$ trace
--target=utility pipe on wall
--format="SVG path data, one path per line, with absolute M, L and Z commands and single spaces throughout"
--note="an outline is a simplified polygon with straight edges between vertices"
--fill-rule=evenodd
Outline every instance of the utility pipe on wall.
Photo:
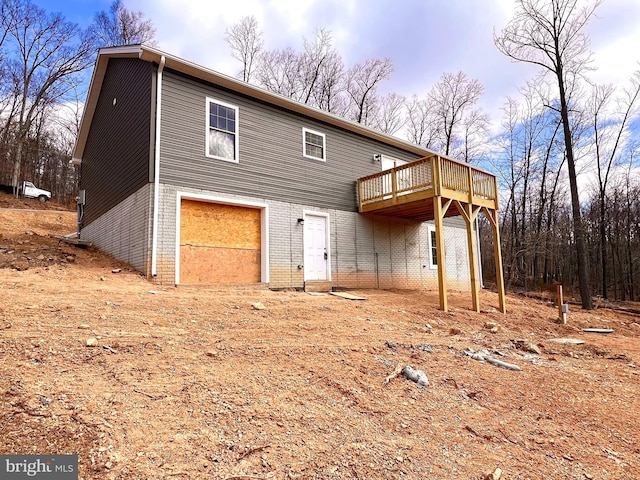
M 159 206 L 159 192 L 160 184 L 159 179 L 160 157 L 161 110 L 162 90 L 162 76 L 165 63 L 165 56 L 163 55 L 160 61 L 157 72 L 156 93 L 156 114 L 155 137 L 154 162 L 154 187 L 153 210 L 152 243 L 151 273 L 153 277 L 157 276 L 158 236 Z

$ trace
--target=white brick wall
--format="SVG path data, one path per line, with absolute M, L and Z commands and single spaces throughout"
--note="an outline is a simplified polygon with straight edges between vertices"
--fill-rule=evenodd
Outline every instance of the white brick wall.
M 364 216 L 354 212 L 322 209 L 311 205 L 300 205 L 242 196 L 216 193 L 197 189 L 179 188 L 181 192 L 219 197 L 240 202 L 257 202 L 269 205 L 269 284 L 270 288 L 304 287 L 304 271 L 297 266 L 304 264 L 303 241 L 303 227 L 296 222 L 307 210 L 329 214 L 332 282 L 334 286 L 352 288 L 437 289 L 437 270 L 429 268 L 428 225 L 379 216 Z M 93 241 L 98 247 L 133 266 L 149 276 L 151 269 L 151 216 L 153 197 L 153 185 L 148 185 L 81 231 L 83 238 Z M 158 236 L 157 281 L 163 284 L 175 284 L 177 187 L 161 185 Z M 463 222 L 458 218 L 444 219 L 446 265 L 449 289 L 470 290 L 466 233 Z
M 152 185 L 147 185 L 110 210 L 81 230 L 81 239 L 93 242 L 97 247 L 118 259 L 129 263 L 136 269 L 148 275 L 150 271 L 150 255 L 151 235 L 149 215 L 152 210 Z

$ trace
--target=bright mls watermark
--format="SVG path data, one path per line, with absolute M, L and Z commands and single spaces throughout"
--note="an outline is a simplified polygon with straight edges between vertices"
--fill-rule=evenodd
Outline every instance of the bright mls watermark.
M 5 480 L 36 479 L 57 480 L 78 480 L 78 455 L 0 455 L 0 479 Z

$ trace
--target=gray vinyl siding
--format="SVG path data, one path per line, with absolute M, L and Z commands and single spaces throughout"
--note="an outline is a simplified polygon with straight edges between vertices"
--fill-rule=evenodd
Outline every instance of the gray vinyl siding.
M 351 211 L 357 211 L 356 178 L 380 171 L 381 164 L 373 161 L 373 154 L 382 154 L 407 161 L 419 158 L 416 154 L 402 150 L 247 97 L 165 70 L 162 95 L 161 154 L 160 181 L 165 184 L 252 196 L 258 195 L 267 199 Z M 206 157 L 205 147 L 207 130 L 206 105 L 207 97 L 239 107 L 239 164 Z M 326 134 L 326 162 L 303 157 L 302 127 Z
M 86 227 L 149 182 L 149 167 L 152 118 L 152 81 L 155 68 L 152 64 L 141 60 L 124 58 L 109 60 L 100 95 L 92 121 L 81 165 L 80 189 L 87 191 L 83 222 Z

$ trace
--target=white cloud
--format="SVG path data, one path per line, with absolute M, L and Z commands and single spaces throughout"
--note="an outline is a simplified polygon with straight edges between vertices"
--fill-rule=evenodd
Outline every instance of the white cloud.
M 508 95 L 517 95 L 517 89 L 536 74 L 531 66 L 512 63 L 495 49 L 492 36 L 507 24 L 513 13 L 514 0 L 450 0 L 446 2 L 429 2 L 422 0 L 237 0 L 223 4 L 204 0 L 134 0 L 126 3 L 129 9 L 143 11 L 156 25 L 160 49 L 230 75 L 235 75 L 241 66 L 231 56 L 224 38 L 225 29 L 247 15 L 254 15 L 261 25 L 267 48 L 302 47 L 303 36 L 312 37 L 314 29 L 327 28 L 332 32 L 336 47 L 348 65 L 374 57 L 391 57 L 396 70 L 384 89 L 407 95 L 425 93 L 442 73 L 461 70 L 485 85 L 484 108 L 495 118 L 500 117 L 500 108 Z M 625 83 L 640 59 L 640 3 L 636 0 L 607 0 L 599 9 L 589 28 L 594 54 L 594 79 L 599 82 Z

